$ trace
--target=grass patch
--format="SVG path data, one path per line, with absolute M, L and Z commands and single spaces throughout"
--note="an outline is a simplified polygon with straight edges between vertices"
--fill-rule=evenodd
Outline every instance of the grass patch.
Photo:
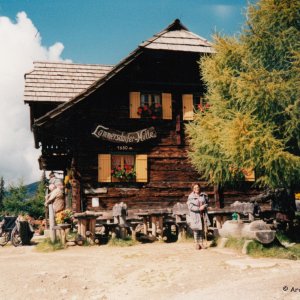
M 255 240 L 248 244 L 247 248 L 249 256 L 257 258 L 264 257 L 285 259 L 296 260 L 300 259 L 300 244 L 296 244 L 293 246 L 286 248 L 280 245 L 280 243 L 276 240 L 272 243 L 268 245 L 264 245 Z M 237 251 L 241 251 L 244 245 L 245 239 L 241 239 L 229 237 L 225 247 L 237 250 Z M 289 244 L 289 239 L 283 234 L 279 234 L 277 239 L 281 242 L 288 242 Z
M 228 237 L 228 239 L 226 243 L 225 247 L 237 250 L 242 250 L 245 240 L 245 239 L 242 238 L 240 239 L 232 237 Z
M 75 241 L 78 234 L 77 232 L 69 231 L 66 236 L 67 241 Z
M 139 242 L 131 239 L 131 237 L 128 237 L 124 239 L 113 238 L 109 240 L 108 244 L 109 246 L 118 247 L 126 247 L 133 246 L 139 244 Z
M 248 246 L 248 254 L 253 257 L 263 257 L 276 258 L 285 259 L 296 260 L 300 259 L 300 244 L 297 244 L 291 247 L 287 248 L 280 246 L 279 246 L 274 243 L 273 243 L 269 245 L 263 245 L 256 241 L 252 241 Z
M 65 248 L 60 241 L 55 241 L 54 243 L 49 239 L 51 238 L 46 238 L 48 239 L 45 239 L 41 242 L 37 244 L 36 249 L 39 252 L 53 252 L 59 250 L 65 249 Z
M 288 236 L 281 231 L 277 231 L 276 233 L 276 237 L 280 242 L 281 243 L 291 243 L 292 241 Z

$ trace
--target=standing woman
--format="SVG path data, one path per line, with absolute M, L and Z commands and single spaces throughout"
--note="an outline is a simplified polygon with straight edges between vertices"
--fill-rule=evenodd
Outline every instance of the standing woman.
M 196 245 L 196 249 L 204 248 L 203 241 L 203 231 L 205 227 L 210 225 L 209 219 L 207 214 L 208 198 L 206 193 L 200 193 L 200 185 L 197 183 L 193 184 L 191 193 L 188 197 L 187 205 L 188 205 L 190 220 L 190 226 L 193 231 L 194 239 Z

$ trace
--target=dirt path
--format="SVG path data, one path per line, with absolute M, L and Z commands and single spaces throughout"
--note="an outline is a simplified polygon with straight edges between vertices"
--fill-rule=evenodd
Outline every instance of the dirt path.
M 34 246 L 15 248 L 11 246 L 0 248 L 1 279 L 0 284 L 0 299 L 130 299 L 222 299 L 249 299 L 253 300 L 262 299 L 300 299 L 300 261 L 277 260 L 271 259 L 252 259 L 224 249 L 212 249 L 196 251 L 191 243 L 177 243 L 171 244 L 155 243 L 123 248 L 104 246 L 82 247 L 75 247 L 52 253 L 37 253 Z M 287 285 L 287 291 L 282 290 Z

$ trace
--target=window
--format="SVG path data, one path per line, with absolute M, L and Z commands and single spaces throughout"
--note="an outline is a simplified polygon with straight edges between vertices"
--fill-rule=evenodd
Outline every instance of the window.
M 209 104 L 207 103 L 205 99 L 202 95 L 184 94 L 182 96 L 182 106 L 183 116 L 183 120 L 193 120 L 194 112 L 199 110 L 203 112 L 209 108 Z
M 251 168 L 244 168 L 243 167 L 242 172 L 245 178 L 243 179 L 246 181 L 250 182 L 254 182 L 255 180 L 255 171 Z
M 135 155 L 131 154 L 125 154 L 98 154 L 98 182 L 147 182 L 148 178 L 147 173 L 147 155 L 143 154 L 139 154 Z
M 136 176 L 135 167 L 135 156 L 133 155 L 111 155 L 111 170 L 112 182 L 118 182 L 123 181 L 128 182 L 135 181 Z
M 172 97 L 170 93 L 162 93 L 140 92 L 130 92 L 130 118 L 146 118 L 155 120 L 156 119 L 172 119 Z
M 147 93 L 141 93 L 140 105 L 138 109 L 138 114 L 143 118 L 160 119 L 162 118 L 162 105 L 161 94 Z
M 153 94 L 141 93 L 141 106 L 148 105 L 146 106 L 150 106 L 154 104 L 160 104 L 161 106 L 161 95 L 159 94 Z
M 203 112 L 209 108 L 209 105 L 204 97 L 205 96 L 199 95 L 193 95 L 193 104 L 194 108 L 196 111 L 199 110 Z

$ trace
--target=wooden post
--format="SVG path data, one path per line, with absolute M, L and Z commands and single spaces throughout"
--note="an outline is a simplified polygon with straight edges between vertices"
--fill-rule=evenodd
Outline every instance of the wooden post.
M 65 245 L 66 244 L 66 240 L 67 230 L 69 230 L 70 226 L 71 225 L 65 224 L 60 224 L 56 226 L 54 226 L 54 228 L 56 231 L 57 236 L 60 241 L 61 241 L 62 245 Z
M 45 205 L 45 230 L 49 229 L 48 228 L 48 223 L 47 225 L 48 220 L 47 222 L 48 218 L 48 209 Z M 48 187 L 46 187 L 46 192 L 45 197 L 47 200 L 48 192 Z
M 156 236 L 156 232 L 157 232 L 156 228 L 157 230 L 156 223 L 157 219 L 156 216 L 151 216 L 151 222 L 152 230 L 152 234 L 155 238 Z
M 78 234 L 81 235 L 82 235 L 81 225 L 82 221 L 82 219 L 80 218 L 78 218 Z
M 86 219 L 82 219 L 81 228 L 81 234 L 83 238 L 86 238 L 87 225 L 87 221 Z
M 218 186 L 216 185 L 214 185 L 214 194 L 215 206 L 218 208 L 220 208 L 219 193 Z
M 121 239 L 125 239 L 127 236 L 127 230 L 125 226 L 120 226 L 120 237 Z
M 158 217 L 158 230 L 157 230 L 159 235 L 162 240 L 163 236 L 163 215 L 162 215 Z
M 61 230 L 56 228 L 58 227 L 56 226 L 54 227 L 56 227 L 55 231 L 57 240 L 61 240 Z
M 223 228 L 222 227 L 222 216 L 217 215 L 216 217 L 215 215 L 216 223 L 216 227 L 219 229 Z
M 131 229 L 132 235 L 132 240 L 134 241 L 138 240 L 136 238 L 136 227 L 134 226 L 132 226 L 132 231 Z
M 116 232 L 116 227 L 113 225 L 111 228 L 111 238 L 114 239 L 117 237 Z
M 181 223 L 179 223 L 178 225 L 177 223 L 178 229 L 178 241 L 182 241 L 186 240 L 186 235 L 185 224 Z
M 252 213 L 248 213 L 248 218 L 250 222 L 254 221 L 254 215 Z
M 144 216 L 143 219 L 143 227 L 144 225 L 143 232 L 146 236 L 148 233 L 147 218 L 147 216 Z
M 223 208 L 224 206 L 224 199 L 223 190 L 221 186 L 219 185 L 214 185 L 214 192 L 215 206 L 218 208 Z
M 71 180 L 72 190 L 72 209 L 77 212 L 80 212 L 81 210 L 81 203 L 80 188 L 80 184 L 79 180 L 75 179 L 73 179 Z
M 60 237 L 62 245 L 65 245 L 66 243 L 66 233 L 65 229 L 62 228 L 60 231 L 60 235 L 62 235 Z
M 94 237 L 95 233 L 96 220 L 95 218 L 91 218 L 89 221 L 89 230 L 92 234 Z
M 163 216 L 159 216 L 158 219 L 158 225 L 159 229 L 163 230 Z
M 132 240 L 136 240 L 134 241 L 138 240 L 136 238 L 136 230 L 137 226 L 141 223 L 139 222 L 131 222 L 131 228 L 132 236 Z
M 56 239 L 56 233 L 54 228 L 55 224 L 55 218 L 54 214 L 53 205 L 51 202 L 49 205 L 49 218 L 50 236 L 51 242 L 53 242 L 54 243 Z

